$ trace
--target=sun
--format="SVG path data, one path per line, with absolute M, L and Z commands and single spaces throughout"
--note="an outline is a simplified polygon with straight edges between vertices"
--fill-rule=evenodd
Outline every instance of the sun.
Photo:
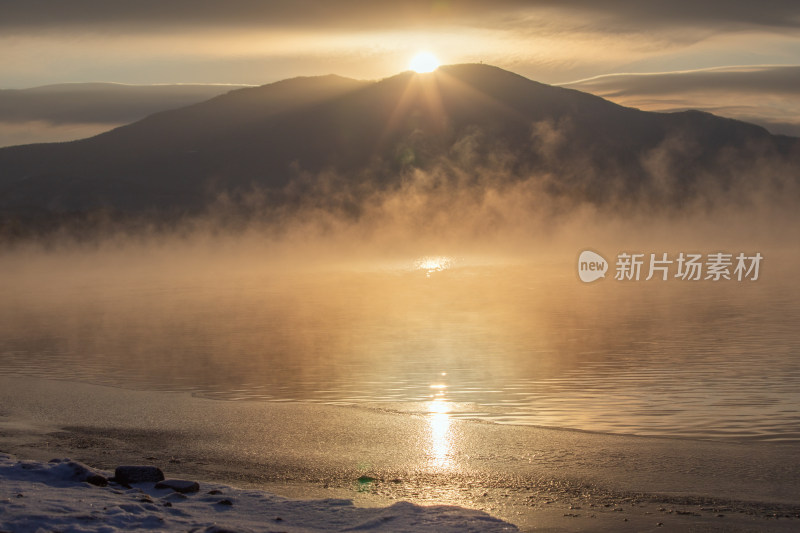
M 439 66 L 439 61 L 431 52 L 423 51 L 415 55 L 411 60 L 408 67 L 418 73 L 425 73 L 435 71 Z

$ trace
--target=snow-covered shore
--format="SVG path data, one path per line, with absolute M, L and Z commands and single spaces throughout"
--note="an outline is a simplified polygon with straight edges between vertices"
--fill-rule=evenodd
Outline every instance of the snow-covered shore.
M 0 531 L 100 531 L 104 520 L 112 524 L 107 531 L 128 530 L 136 526 L 117 523 L 127 513 L 151 530 L 201 530 L 214 523 L 238 531 L 312 531 L 357 528 L 390 531 L 463 531 L 478 521 L 480 531 L 509 526 L 491 518 L 503 519 L 523 531 L 604 532 L 762 531 L 797 532 L 800 519 L 800 446 L 787 443 L 728 443 L 633 437 L 446 419 L 380 410 L 304 403 L 224 402 L 178 393 L 143 391 L 29 377 L 0 375 L 0 450 L 43 466 L 24 468 L 8 456 L 0 480 Z M 200 481 L 200 490 L 183 498 L 148 486 L 137 492 L 113 485 L 103 488 L 45 473 L 60 463 L 47 463 L 54 457 L 70 457 L 109 471 L 120 465 L 152 464 L 163 468 L 165 476 Z M 398 502 L 459 506 L 426 508 Z M 73 522 L 76 516 L 91 517 L 86 524 Z M 38 515 L 42 521 L 23 526 Z M 263 490 L 289 498 L 266 496 Z M 324 522 L 334 516 L 343 522 Z M 227 485 L 255 490 L 233 490 Z M 227 498 L 233 505 L 218 504 Z
M 360 508 L 347 499 L 292 500 L 257 490 L 243 490 L 220 484 L 200 483 L 200 491 L 183 494 L 168 488 L 156 488 L 155 481 L 124 485 L 111 481 L 106 487 L 86 482 L 111 478 L 111 474 L 65 459 L 48 462 L 20 461 L 10 455 L 0 453 L 0 531 L 22 532 L 51 531 L 72 532 L 155 531 L 274 531 L 297 532 L 324 531 L 413 531 L 468 532 L 516 531 L 516 527 L 482 512 L 454 506 L 422 506 L 402 501 L 384 508 Z

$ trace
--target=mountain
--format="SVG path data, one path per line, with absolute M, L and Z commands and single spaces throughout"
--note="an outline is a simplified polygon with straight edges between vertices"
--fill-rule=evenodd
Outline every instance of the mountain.
M 111 83 L 68 83 L 24 89 L 10 89 L 0 90 L 0 146 L 23 144 L 27 142 L 37 142 L 41 139 L 51 141 L 80 138 L 73 135 L 84 131 L 103 132 L 141 119 L 153 113 L 182 107 L 206 100 L 223 93 L 244 87 L 240 85 L 188 84 L 158 85 L 130 85 Z
M 479 183 L 482 172 L 491 170 L 509 181 L 541 178 L 549 193 L 598 204 L 631 201 L 678 206 L 692 197 L 758 185 L 763 162 L 794 170 L 800 168 L 799 139 L 772 135 L 758 126 L 699 112 L 651 113 L 624 107 L 576 90 L 544 85 L 496 67 L 475 64 L 444 66 L 429 74 L 404 73 L 372 83 L 333 76 L 297 78 L 254 88 L 239 89 L 188 107 L 157 113 L 137 122 L 88 139 L 66 143 L 0 148 L 0 209 L 9 212 L 74 212 L 102 208 L 115 212 L 189 212 L 201 210 L 222 193 L 233 196 L 253 190 L 268 191 L 272 202 L 285 203 L 312 192 L 321 176 L 337 176 L 336 187 L 394 187 L 412 170 L 457 169 Z
M 603 97 L 621 105 L 652 111 L 676 112 L 691 109 L 704 111 L 761 125 L 773 133 L 800 137 L 800 93 L 796 90 L 800 85 L 800 65 L 750 65 L 746 66 L 718 67 L 674 72 L 609 74 L 558 85 Z
M 40 120 L 57 123 L 76 123 L 81 122 L 104 123 L 133 122 L 156 112 L 181 107 L 209 99 L 220 94 L 245 87 L 240 85 L 199 84 L 133 85 L 111 83 L 66 83 L 23 89 L 0 89 L 0 121 L 23 121 Z

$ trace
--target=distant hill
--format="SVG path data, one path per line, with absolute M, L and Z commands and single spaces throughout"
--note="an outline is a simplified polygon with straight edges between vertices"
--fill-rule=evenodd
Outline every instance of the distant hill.
M 68 143 L 0 148 L 0 209 L 9 212 L 79 212 L 101 208 L 115 212 L 193 212 L 201 210 L 222 193 L 230 195 L 253 190 L 267 191 L 273 203 L 290 203 L 313 189 L 320 176 L 337 176 L 337 186 L 361 190 L 367 187 L 391 188 L 415 169 L 456 168 L 479 183 L 488 168 L 509 181 L 540 178 L 550 194 L 598 204 L 633 201 L 645 204 L 677 206 L 702 194 L 717 194 L 738 187 L 761 187 L 763 162 L 780 169 L 800 169 L 799 139 L 772 135 L 761 127 L 700 112 L 653 113 L 627 108 L 579 91 L 545 85 L 490 65 L 447 65 L 428 75 L 407 72 L 372 83 L 333 76 L 297 78 L 259 87 L 235 90 L 198 104 L 159 113 L 95 137 Z
M 134 85 L 111 83 L 66 83 L 23 89 L 0 89 L 0 121 L 18 121 L 43 120 L 57 123 L 66 122 L 132 122 L 157 112 L 193 104 L 236 89 L 242 89 L 243 85 L 195 84 Z
M 560 86 L 594 94 L 622 105 L 650 111 L 674 112 L 692 109 L 706 111 L 723 116 L 761 125 L 773 133 L 800 137 L 800 65 L 751 65 L 747 66 L 719 67 L 677 72 L 609 74 L 562 84 Z
M 39 139 L 56 140 L 75 139 L 74 132 L 87 131 L 101 132 L 139 120 L 153 113 L 182 107 L 206 100 L 229 91 L 245 87 L 240 85 L 199 84 L 145 85 L 131 85 L 112 83 L 67 83 L 24 89 L 10 89 L 0 90 L 0 142 L 0 146 L 11 144 L 22 144 L 21 139 Z

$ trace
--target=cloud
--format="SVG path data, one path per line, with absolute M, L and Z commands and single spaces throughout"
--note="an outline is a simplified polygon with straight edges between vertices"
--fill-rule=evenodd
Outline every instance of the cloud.
M 767 0 L 757 3 L 734 0 L 647 2 L 624 0 L 595 1 L 583 0 L 410 1 L 389 3 L 363 0 L 279 2 L 275 0 L 198 1 L 194 0 L 111 2 L 104 0 L 28 0 L 24 2 L 5 2 L 0 20 L 0 48 L 8 52 L 0 58 L 5 87 L 23 87 L 63 81 L 110 80 L 132 83 L 221 82 L 261 84 L 294 76 L 333 73 L 367 80 L 389 76 L 405 68 L 409 57 L 421 48 L 432 49 L 444 63 L 488 62 L 549 84 L 610 72 L 664 71 L 720 65 L 794 62 L 800 50 L 800 7 L 791 0 Z
M 666 27 L 670 26 L 733 27 L 753 27 L 758 26 L 791 28 L 800 25 L 800 9 L 795 1 L 789 0 L 767 0 L 763 2 L 754 2 L 743 0 L 706 0 L 702 2 L 691 0 L 676 0 L 669 2 L 645 2 L 633 0 L 609 0 L 602 2 L 591 0 L 568 0 L 564 1 L 550 0 L 546 2 L 536 2 L 535 5 L 544 5 L 557 6 L 567 12 L 601 15 L 603 24 L 615 20 L 617 27 L 640 28 Z
M 774 133 L 800 136 L 800 94 L 796 91 L 800 84 L 800 66 L 746 66 L 717 68 L 678 72 L 668 72 L 644 74 L 619 74 L 605 75 L 569 83 L 563 86 L 595 94 L 626 106 L 652 111 L 677 111 L 689 109 L 697 109 L 762 125 Z
M 734 89 L 740 92 L 747 92 L 757 94 L 796 94 L 800 83 L 800 66 L 743 66 L 714 68 L 690 71 L 644 74 L 615 74 L 599 76 L 593 78 L 565 84 L 570 87 L 580 87 L 612 97 L 621 97 L 635 95 L 660 95 L 690 91 L 723 91 Z
M 0 28 L 21 28 L 32 29 L 74 27 L 94 27 L 101 30 L 108 27 L 167 26 L 245 26 L 336 27 L 347 28 L 362 27 L 381 28 L 444 23 L 477 23 L 502 17 L 512 20 L 515 15 L 542 10 L 558 13 L 563 17 L 601 16 L 604 24 L 613 21 L 616 28 L 664 27 L 672 25 L 797 27 L 800 23 L 800 10 L 794 0 L 764 0 L 757 2 L 738 0 L 675 0 L 671 2 L 644 2 L 633 0 L 614 0 L 599 2 L 592 0 L 499 0 L 489 3 L 474 0 L 457 2 L 420 0 L 390 3 L 367 0 L 345 0 L 334 2 L 302 0 L 289 3 L 273 0 L 236 0 L 198 2 L 194 0 L 141 0 L 137 2 L 109 2 L 105 0 L 29 0 L 4 4 Z

